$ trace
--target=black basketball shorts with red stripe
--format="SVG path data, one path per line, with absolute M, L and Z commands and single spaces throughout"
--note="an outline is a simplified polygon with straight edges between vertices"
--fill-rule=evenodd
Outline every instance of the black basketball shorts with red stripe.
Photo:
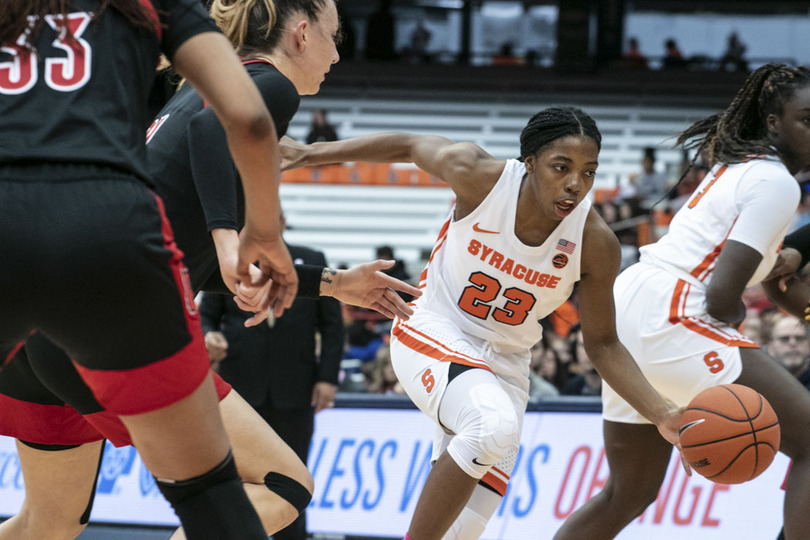
M 36 330 L 67 352 L 101 406 L 113 415 L 133 415 L 165 407 L 191 394 L 205 379 L 209 366 L 191 288 L 160 199 L 141 181 L 105 168 L 65 166 L 0 167 L 0 303 L 0 350 L 9 350 Z

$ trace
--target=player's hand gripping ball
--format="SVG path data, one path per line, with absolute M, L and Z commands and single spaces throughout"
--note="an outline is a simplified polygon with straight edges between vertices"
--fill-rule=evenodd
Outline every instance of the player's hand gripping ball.
M 777 416 L 766 399 L 752 388 L 737 384 L 723 384 L 704 390 L 691 401 L 682 417 L 680 438 L 683 454 L 693 469 L 706 478 L 721 484 L 738 484 L 755 478 L 769 466 L 779 449 L 781 432 Z

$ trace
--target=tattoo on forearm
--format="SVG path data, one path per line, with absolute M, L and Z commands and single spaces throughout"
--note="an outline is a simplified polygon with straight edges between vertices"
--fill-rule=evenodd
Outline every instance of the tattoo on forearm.
M 324 268 L 322 272 L 321 279 L 322 282 L 331 284 L 333 283 L 333 279 L 337 272 L 338 271 L 330 268 Z

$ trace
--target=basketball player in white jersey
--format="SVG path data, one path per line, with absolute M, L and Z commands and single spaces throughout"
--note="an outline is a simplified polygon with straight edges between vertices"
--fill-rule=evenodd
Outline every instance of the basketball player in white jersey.
M 787 478 L 785 501 L 785 530 L 787 539 L 810 539 L 810 395 L 795 378 L 736 329 L 746 316 L 741 292 L 768 276 L 799 201 L 800 191 L 794 175 L 810 163 L 810 69 L 770 64 L 753 71 L 726 111 L 696 123 L 681 134 L 677 143 L 695 149 L 708 158 L 712 168 L 690 199 L 673 218 L 668 234 L 654 244 L 641 248 L 640 262 L 625 270 L 616 280 L 615 291 L 619 336 L 656 390 L 683 406 L 702 390 L 718 384 L 739 383 L 756 389 L 770 402 L 778 416 L 782 431 L 781 450 L 795 461 Z M 611 475 L 603 490 L 568 518 L 555 539 L 595 540 L 613 538 L 655 499 L 667 470 L 672 448 L 624 398 L 610 380 L 603 388 L 604 439 Z
M 415 404 L 435 421 L 434 465 L 422 491 L 406 537 L 413 540 L 478 539 L 504 494 L 516 457 L 528 394 L 530 347 L 542 338 L 539 322 L 568 298 L 579 281 L 580 317 L 587 351 L 598 371 L 672 443 L 676 443 L 680 411 L 649 386 L 616 336 L 612 287 L 620 262 L 619 242 L 586 199 L 596 173 L 601 136 L 592 118 L 577 108 L 547 108 L 531 118 L 521 135 L 521 160 L 498 160 L 472 143 L 455 143 L 442 137 L 386 134 L 305 146 L 286 140 L 283 152 L 285 168 L 347 161 L 410 162 L 450 184 L 457 201 L 437 240 L 419 285 L 423 292 L 409 321 L 395 320 L 391 343 L 392 361 L 399 380 Z

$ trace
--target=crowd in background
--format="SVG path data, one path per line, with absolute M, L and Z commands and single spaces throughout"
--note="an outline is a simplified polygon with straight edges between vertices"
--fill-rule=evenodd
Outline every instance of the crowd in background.
M 591 363 L 584 348 L 577 310 L 576 311 L 576 291 L 569 302 L 548 318 L 540 321 L 544 329 L 543 340 L 533 347 L 531 353 L 530 398 L 535 399 L 560 396 L 600 396 L 602 380 Z M 366 312 L 362 313 L 355 309 L 344 309 L 344 319 L 347 329 L 347 343 L 342 362 L 340 392 L 391 394 L 404 394 L 391 366 L 389 343 L 390 322 Z M 810 388 L 810 339 L 805 323 L 781 311 L 766 298 L 760 285 L 747 290 L 744 298 L 748 311 L 741 330 L 773 356 Z M 810 275 L 805 275 L 805 280 L 810 281 Z
M 341 19 L 347 22 L 343 26 L 345 37 L 339 50 L 342 58 L 349 60 L 359 59 L 371 61 L 400 61 L 416 64 L 427 64 L 438 60 L 444 54 L 431 42 L 434 32 L 426 22 L 425 12 L 417 15 L 414 25 L 407 30 L 407 40 L 397 39 L 398 28 L 397 11 L 393 9 L 391 0 L 379 0 L 373 10 L 361 20 L 366 40 L 361 50 L 356 50 L 358 43 L 352 17 L 345 9 L 341 9 Z M 662 39 L 660 50 L 643 51 L 638 38 L 634 36 L 627 37 L 622 55 L 609 63 L 612 69 L 652 70 L 705 70 L 735 72 L 749 72 L 749 61 L 746 56 L 747 46 L 741 39 L 737 31 L 732 31 L 726 37 L 726 45 L 722 52 L 716 56 L 706 54 L 686 55 L 682 52 L 676 36 L 668 36 Z M 549 55 L 549 50 L 539 50 L 535 47 L 521 48 L 518 37 L 495 43 L 494 48 L 481 64 L 541 66 L 545 64 L 542 58 Z M 547 37 L 554 42 L 553 31 Z
M 674 171 L 664 170 L 657 161 L 656 148 L 648 147 L 641 150 L 639 171 L 630 175 L 627 183 L 617 188 L 611 197 L 594 202 L 594 207 L 616 234 L 622 249 L 622 270 L 638 261 L 640 247 L 661 237 L 674 214 L 689 198 L 709 170 L 701 156 L 696 157 L 684 152 L 680 167 Z M 548 318 L 539 322 L 544 328 L 544 338 L 532 349 L 530 394 L 532 398 L 563 395 L 600 395 L 601 379 L 589 360 L 582 343 L 575 291 L 571 299 Z M 389 344 L 391 321 L 374 311 L 342 305 L 346 339 L 341 367 L 339 392 L 354 393 L 405 394 L 391 367 Z M 747 290 L 748 316 L 743 326 L 745 333 L 766 349 L 770 344 L 775 320 L 785 315 L 765 298 L 761 286 Z M 333 126 L 328 123 L 326 109 L 313 110 L 313 123 L 307 140 L 336 140 L 338 136 Z M 379 246 L 375 254 L 377 258 L 396 261 L 395 266 L 385 272 L 410 284 L 415 284 L 404 261 L 396 259 L 392 246 Z M 805 190 L 791 230 L 810 223 L 810 191 Z M 807 361 L 810 365 L 810 341 L 807 341 Z
M 562 396 L 600 396 L 602 380 L 589 360 L 583 344 L 575 291 L 571 298 L 550 316 L 538 322 L 543 326 L 543 339 L 531 349 L 530 398 L 535 399 Z M 391 321 L 372 311 L 343 305 L 343 316 L 346 329 L 346 344 L 341 365 L 339 393 L 405 394 L 391 366 L 389 339 Z M 740 329 L 767 351 L 810 388 L 810 340 L 805 323 L 783 312 L 767 299 L 760 285 L 746 289 L 744 300 L 748 314 Z M 810 194 L 805 193 L 802 206 L 796 214 L 793 229 L 810 222 Z M 620 230 L 618 237 L 626 241 L 622 246 L 632 246 L 633 250 L 622 263 L 623 267 L 637 260 L 638 250 L 632 233 L 623 235 Z M 409 282 L 413 282 L 402 261 L 391 270 L 395 276 Z M 632 212 L 627 209 L 616 211 L 616 204 L 599 205 L 608 220 L 615 211 L 617 220 L 620 212 Z M 388 246 L 381 246 L 377 256 L 393 258 L 393 250 Z M 694 170 L 691 175 L 705 175 L 705 170 Z M 802 276 L 810 283 L 810 271 Z

